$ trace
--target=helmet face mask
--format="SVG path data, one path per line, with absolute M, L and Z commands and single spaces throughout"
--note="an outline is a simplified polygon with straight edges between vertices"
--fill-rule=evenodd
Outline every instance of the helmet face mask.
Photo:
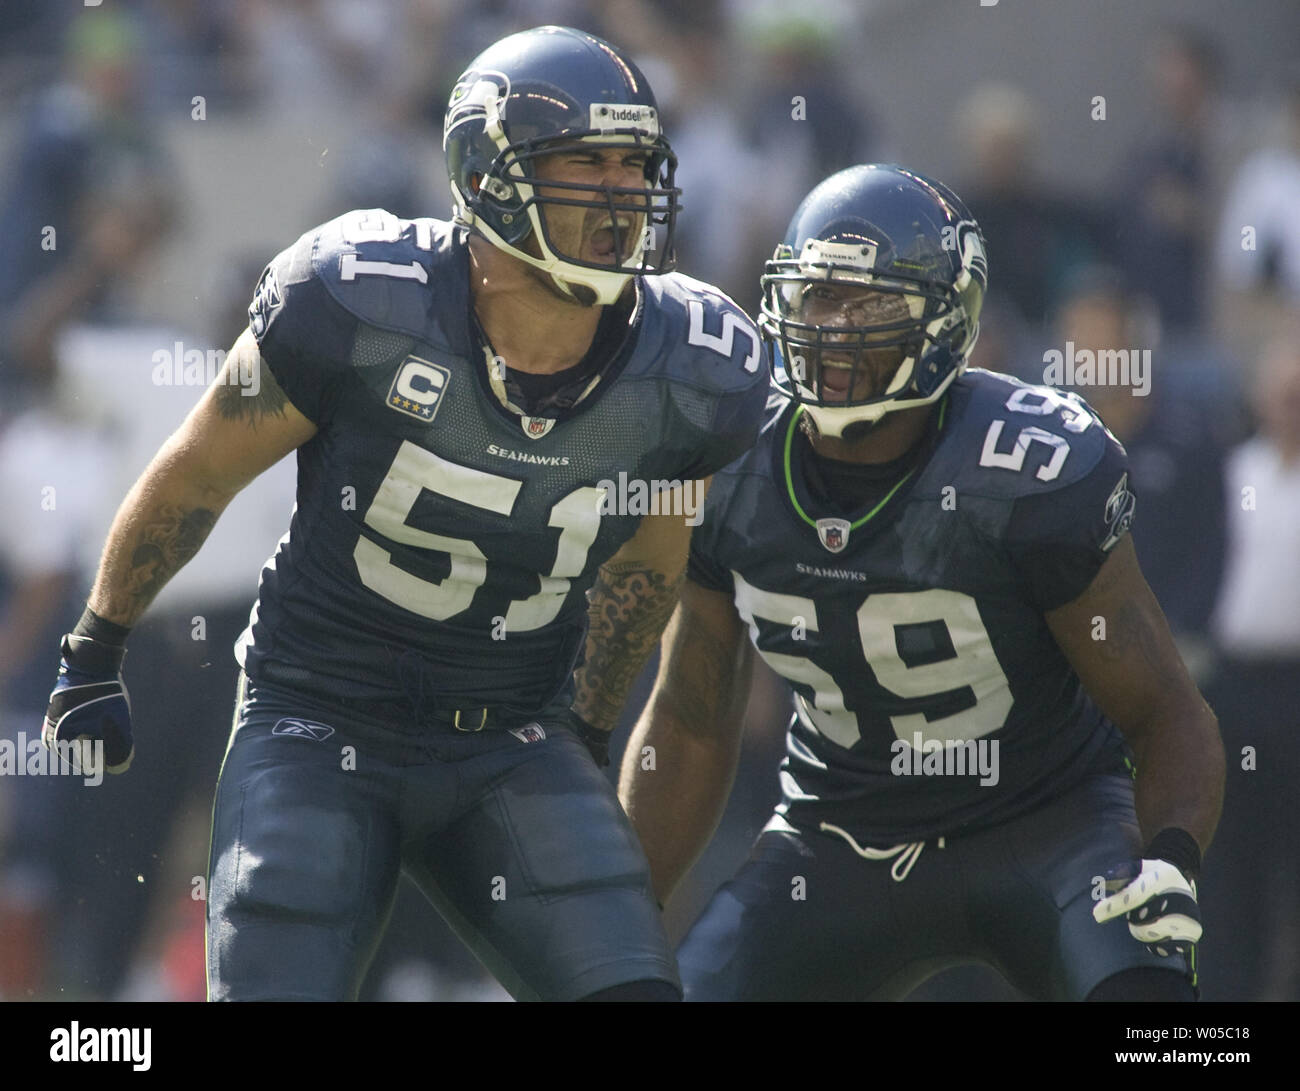
M 657 106 L 644 78 L 630 61 L 602 40 L 564 28 L 546 27 L 505 38 L 476 59 L 454 87 L 446 115 L 444 145 L 457 218 L 499 249 L 549 275 L 564 296 L 586 305 L 614 303 L 633 276 L 670 272 L 674 267 L 673 241 L 680 191 L 674 186 L 676 159 L 660 131 Z M 574 155 L 603 159 L 614 152 L 641 162 L 641 185 L 608 185 L 590 170 L 591 179 L 555 177 L 547 165 Z M 596 246 L 582 240 L 603 230 L 608 232 Z M 582 239 L 567 238 L 582 217 Z
M 523 238 L 531 237 L 542 258 L 551 256 L 570 266 L 627 275 L 668 272 L 669 250 L 646 245 L 651 239 L 654 225 L 662 225 L 675 217 L 676 208 L 670 207 L 676 159 L 635 132 L 610 138 L 594 136 L 584 140 L 542 144 L 534 149 L 525 148 L 513 154 L 505 153 L 496 178 L 504 178 L 519 197 L 518 211 L 507 212 L 516 222 L 522 212 L 530 230 Z M 645 161 L 646 184 L 639 186 L 615 186 L 565 180 L 548 175 L 548 161 L 609 153 L 641 156 Z M 583 256 L 578 246 L 560 239 L 560 221 L 578 219 L 569 209 L 579 209 L 606 224 L 610 234 L 608 253 L 603 259 Z
M 922 315 L 936 310 L 935 302 L 903 286 L 868 285 L 829 274 L 825 280 L 807 279 L 803 270 L 770 272 L 765 279 L 765 310 L 773 316 L 771 322 L 786 374 L 777 383 L 801 401 L 849 408 L 878 404 L 890 400 L 909 381 L 917 361 L 928 342 Z
M 939 184 L 897 167 L 863 166 L 839 172 L 814 189 L 797 210 L 786 237 L 765 267 L 759 327 L 770 344 L 774 384 L 803 407 L 819 433 L 850 438 L 879 422 L 887 413 L 934 403 L 963 368 L 975 342 L 987 275 L 982 236 L 958 198 Z

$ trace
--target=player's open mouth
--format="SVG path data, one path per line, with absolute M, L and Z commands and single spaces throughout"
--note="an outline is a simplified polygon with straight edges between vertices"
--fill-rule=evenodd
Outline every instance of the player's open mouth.
M 605 225 L 594 231 L 589 240 L 589 247 L 593 256 L 600 260 L 612 259 L 620 247 L 623 252 L 620 257 L 626 256 L 631 251 L 630 238 L 630 223 L 622 220 L 617 221 L 618 230 L 617 238 L 611 222 L 607 218 Z M 616 248 L 616 242 L 621 245 Z
M 821 382 L 824 396 L 836 400 L 846 399 L 852 386 L 853 371 L 850 365 L 827 360 L 823 360 L 821 370 Z
M 611 258 L 615 252 L 615 238 L 613 230 L 609 228 L 601 228 L 592 234 L 590 244 L 593 254 L 599 258 Z

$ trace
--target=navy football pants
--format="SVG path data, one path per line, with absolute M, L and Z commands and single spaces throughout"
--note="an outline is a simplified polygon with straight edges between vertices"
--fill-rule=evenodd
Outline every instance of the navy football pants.
M 1092 918 L 1094 877 L 1142 851 L 1131 782 L 1127 776 L 1094 775 L 1052 802 L 1001 826 L 946 840 L 944 848 L 929 840 L 902 882 L 891 877 L 892 861 L 865 860 L 840 836 L 820 831 L 795 831 L 778 817 L 758 838 L 748 862 L 714 896 L 677 951 L 686 1000 L 898 1000 L 937 972 L 963 963 L 984 962 L 1000 972 L 1012 985 L 1036 999 L 1083 1000 L 1103 980 L 1130 968 L 1147 967 L 1187 973 L 1184 957 L 1158 957 L 1132 937 L 1122 917 L 1100 925 Z
M 217 789 L 209 870 L 207 958 L 211 1000 L 354 1000 L 391 910 L 400 872 L 404 869 L 459 935 L 517 999 L 575 1000 L 632 981 L 659 980 L 677 986 L 676 968 L 649 885 L 648 865 L 610 784 L 569 729 L 540 719 L 545 738 L 527 742 L 506 731 L 409 733 L 316 705 L 288 690 L 251 683 L 239 709 Z

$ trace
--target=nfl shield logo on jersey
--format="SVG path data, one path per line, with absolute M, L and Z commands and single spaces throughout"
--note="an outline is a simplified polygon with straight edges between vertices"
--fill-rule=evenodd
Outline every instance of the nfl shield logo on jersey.
M 552 428 L 556 422 L 553 418 L 526 416 L 520 416 L 521 426 L 526 436 L 531 439 L 536 439 L 545 436 Z
M 851 527 L 847 520 L 838 518 L 825 518 L 817 520 L 816 525 L 819 537 L 823 545 L 833 553 L 839 553 L 846 547 Z
M 537 722 L 531 722 L 519 728 L 511 729 L 509 733 L 513 735 L 521 741 L 527 743 L 542 741 L 546 738 L 545 732 Z

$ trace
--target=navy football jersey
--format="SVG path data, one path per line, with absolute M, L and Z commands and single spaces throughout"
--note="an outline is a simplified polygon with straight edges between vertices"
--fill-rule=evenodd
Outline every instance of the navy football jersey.
M 794 687 L 796 711 L 782 768 L 783 808 L 796 825 L 829 822 L 877 845 L 915 840 L 996 823 L 1039 803 L 1095 768 L 1124 768 L 1123 738 L 1091 701 L 1051 635 L 1043 614 L 1079 597 L 1131 522 L 1134 505 L 1123 448 L 1081 399 L 973 369 L 957 379 L 931 413 L 920 457 L 894 488 L 864 511 L 830 509 L 808 488 L 804 463 L 814 455 L 798 424 L 799 406 L 775 394 L 756 446 L 715 478 L 691 546 L 690 577 L 704 586 L 730 592 L 761 656 Z
M 290 529 L 262 574 L 256 606 L 236 653 L 250 676 L 350 700 L 404 700 L 420 709 L 492 707 L 531 711 L 562 695 L 585 638 L 587 593 L 599 568 L 636 531 L 643 509 L 617 513 L 609 482 L 673 482 L 708 476 L 749 447 L 761 422 L 767 379 L 761 342 L 750 319 L 718 290 L 678 274 L 640 279 L 625 338 L 587 396 L 559 417 L 520 416 L 494 394 L 491 356 L 472 326 L 468 251 L 464 229 L 433 220 L 402 221 L 382 210 L 352 212 L 308 233 L 269 263 L 250 309 L 250 324 L 267 365 L 292 404 L 320 428 L 298 452 L 298 491 Z

